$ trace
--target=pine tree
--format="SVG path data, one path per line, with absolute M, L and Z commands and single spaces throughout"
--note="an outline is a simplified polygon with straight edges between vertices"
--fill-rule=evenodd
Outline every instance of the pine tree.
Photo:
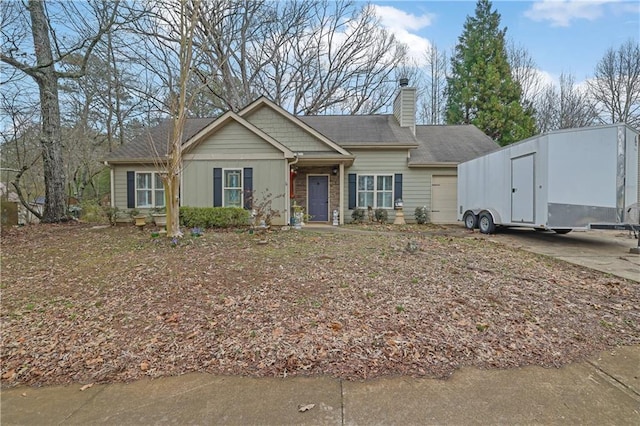
M 491 10 L 492 5 L 489 0 L 478 0 L 474 17 L 467 16 L 463 31 L 455 50 L 455 54 L 452 58 L 452 74 L 447 80 L 447 97 L 446 120 L 447 124 L 473 124 L 503 146 L 532 136 L 535 132 L 533 110 L 524 108 L 521 102 L 522 90 L 512 77 L 505 46 L 505 38 L 506 28 L 500 29 L 500 14 Z

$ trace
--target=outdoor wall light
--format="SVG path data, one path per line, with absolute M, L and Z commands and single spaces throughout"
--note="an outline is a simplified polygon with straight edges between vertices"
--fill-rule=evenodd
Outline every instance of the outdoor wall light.
M 338 169 L 339 170 L 337 166 L 334 166 L 332 170 L 332 174 L 335 175 L 339 174 L 338 173 Z

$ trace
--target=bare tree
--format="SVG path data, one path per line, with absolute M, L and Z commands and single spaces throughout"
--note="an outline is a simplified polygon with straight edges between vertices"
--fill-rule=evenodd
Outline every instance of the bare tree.
M 380 26 L 373 9 L 368 6 L 358 7 L 356 3 L 348 1 L 289 1 L 285 2 L 214 0 L 203 2 L 194 46 L 203 53 L 202 60 L 196 64 L 197 75 L 212 95 L 212 104 L 221 109 L 237 110 L 261 95 L 266 95 L 295 114 L 318 114 L 339 109 L 350 114 L 376 112 L 387 106 L 395 88 L 393 72 L 406 56 L 406 49 Z
M 39 91 L 41 118 L 41 127 L 40 140 L 42 148 L 45 190 L 45 205 L 42 220 L 46 222 L 58 222 L 67 219 L 66 202 L 66 188 L 62 148 L 59 91 L 59 79 L 77 78 L 85 74 L 87 63 L 97 43 L 115 22 L 118 2 L 100 2 L 89 5 L 88 10 L 109 9 L 108 13 L 95 16 L 96 22 L 88 22 L 85 17 L 87 10 L 79 11 L 73 2 L 56 4 L 50 7 L 71 23 L 80 22 L 83 31 L 75 34 L 80 37 L 67 45 L 65 37 L 59 37 L 51 24 L 53 20 L 46 3 L 40 0 L 29 0 L 26 5 L 16 2 L 4 2 L 2 9 L 2 50 L 0 60 L 29 76 L 37 84 Z M 28 54 L 25 49 L 27 33 L 22 28 L 30 28 L 34 51 L 33 55 Z M 70 63 L 57 69 L 61 62 L 73 54 L 78 54 L 79 62 Z M 97 31 L 90 31 L 91 27 L 97 27 Z
M 446 106 L 446 101 L 445 92 L 446 88 L 447 58 L 446 52 L 440 51 L 434 44 L 429 51 L 425 52 L 426 68 L 425 86 L 422 92 L 423 98 L 422 108 L 423 122 L 427 124 L 442 124 L 444 121 L 444 114 Z
M 546 87 L 543 93 L 536 98 L 536 122 L 539 130 L 543 132 L 560 129 L 583 127 L 594 125 L 598 120 L 598 114 L 594 103 L 587 92 L 587 91 L 576 86 L 574 78 L 572 74 L 562 73 L 560 77 L 558 90 L 551 84 Z
M 511 70 L 512 78 L 519 84 L 522 91 L 522 102 L 525 107 L 531 107 L 536 103 L 537 99 L 545 89 L 542 80 L 539 75 L 536 63 L 526 48 L 522 45 L 517 45 L 514 41 L 510 41 L 507 46 L 507 55 Z
M 594 78 L 588 82 L 591 93 L 602 109 L 603 121 L 607 123 L 614 123 L 623 122 L 640 129 L 640 47 L 638 42 L 630 39 L 623 44 L 617 49 L 612 48 L 608 49 L 595 68 Z

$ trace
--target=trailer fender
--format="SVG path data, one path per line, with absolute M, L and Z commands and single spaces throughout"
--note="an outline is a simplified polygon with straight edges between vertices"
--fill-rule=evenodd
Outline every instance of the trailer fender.
M 494 224 L 499 225 L 503 224 L 500 214 L 495 210 L 491 208 L 490 208 L 482 210 L 478 214 L 478 216 L 485 212 L 490 214 L 492 218 Z
M 486 209 L 481 211 L 478 217 L 478 225 L 480 232 L 486 234 L 490 234 L 494 233 L 496 228 L 496 224 L 501 224 L 500 215 L 494 210 L 490 209 Z

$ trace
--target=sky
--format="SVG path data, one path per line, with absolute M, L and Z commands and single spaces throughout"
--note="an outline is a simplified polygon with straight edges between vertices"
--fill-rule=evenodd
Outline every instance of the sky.
M 535 62 L 540 73 L 546 79 L 557 83 L 560 73 L 572 73 L 577 84 L 591 77 L 598 62 L 610 47 L 617 48 L 630 38 L 636 41 L 640 41 L 640 0 L 547 0 L 527 1 L 503 0 L 492 2 L 492 10 L 496 10 L 501 16 L 501 28 L 507 27 L 506 37 L 526 49 Z M 467 16 L 474 16 L 476 2 L 468 0 L 430 1 L 374 1 L 381 23 L 396 35 L 398 39 L 408 45 L 412 56 L 419 61 L 423 60 L 423 52 L 434 44 L 440 49 L 450 53 L 457 43 Z

